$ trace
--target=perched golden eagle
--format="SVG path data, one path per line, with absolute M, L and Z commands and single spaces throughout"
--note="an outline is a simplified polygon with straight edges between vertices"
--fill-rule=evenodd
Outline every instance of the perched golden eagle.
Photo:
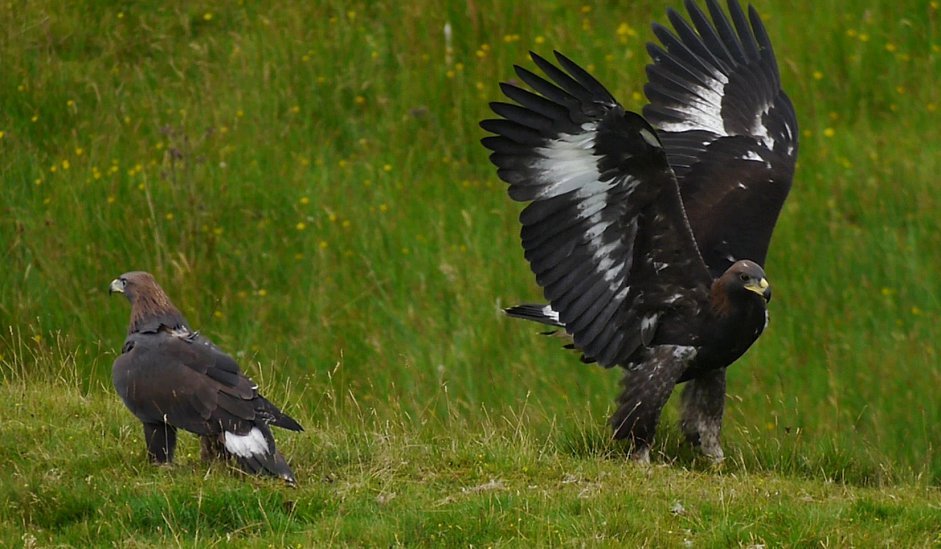
M 219 456 L 232 459 L 247 473 L 280 477 L 291 485 L 295 484 L 294 474 L 276 447 L 269 424 L 295 431 L 303 430 L 299 424 L 258 393 L 256 384 L 243 375 L 234 359 L 220 350 L 209 340 L 193 330 L 151 275 L 145 272 L 128 272 L 112 281 L 108 292 L 124 293 L 132 307 L 128 334 L 122 349 L 113 366 L 113 381 L 115 388 L 128 408 L 143 424 L 148 455 L 153 462 L 172 463 L 178 428 L 201 435 L 204 459 Z
M 797 154 L 797 123 L 792 104 L 780 88 L 779 73 L 768 35 L 756 11 L 750 6 L 747 17 L 736 0 L 728 1 L 728 17 L 714 0 L 706 0 L 709 17 L 692 1 L 686 2 L 690 23 L 673 10 L 667 12 L 674 31 L 655 24 L 652 29 L 662 45 L 651 44 L 644 116 L 625 110 L 592 75 L 556 51 L 557 66 L 537 55 L 531 57 L 546 78 L 517 66 L 516 73 L 534 92 L 504 82 L 500 88 L 514 103 L 494 102 L 490 107 L 501 118 L 483 121 L 480 126 L 494 134 L 482 140 L 514 200 L 529 202 L 520 215 L 522 245 L 549 305 L 523 305 L 506 310 L 509 315 L 564 328 L 586 360 L 625 368 L 624 389 L 610 422 L 616 438 L 631 438 L 633 458 L 646 462 L 661 411 L 676 384 L 686 382 L 682 398 L 681 427 L 688 439 L 715 461 L 723 458 L 719 437 L 724 406 L 726 368 L 749 348 L 766 326 L 770 289 L 762 267 L 773 228 L 790 188 Z

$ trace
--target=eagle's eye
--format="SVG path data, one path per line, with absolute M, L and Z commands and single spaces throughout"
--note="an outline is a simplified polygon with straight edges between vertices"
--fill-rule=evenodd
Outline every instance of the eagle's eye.
M 748 282 L 750 280 L 750 276 L 749 275 L 745 273 L 741 273 L 739 276 L 740 280 L 744 282 Z

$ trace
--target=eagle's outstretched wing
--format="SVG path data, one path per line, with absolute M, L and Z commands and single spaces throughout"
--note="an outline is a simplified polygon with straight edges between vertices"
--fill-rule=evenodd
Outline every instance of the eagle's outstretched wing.
M 623 362 L 654 336 L 659 317 L 667 308 L 700 302 L 711 281 L 685 217 L 677 185 L 656 132 L 638 114 L 625 111 L 596 79 L 560 53 L 555 54 L 561 69 L 534 53 L 531 57 L 549 80 L 516 66 L 516 73 L 536 94 L 504 82 L 500 88 L 514 103 L 491 103 L 492 110 L 503 118 L 482 121 L 481 127 L 497 135 L 482 139 L 501 178 L 509 184 L 509 194 L 514 200 L 531 202 L 520 214 L 524 252 L 550 304 L 550 316 L 554 314 L 585 355 L 608 367 Z
M 728 0 L 730 19 L 723 13 L 716 0 L 705 0 L 712 22 L 693 0 L 685 1 L 692 26 L 673 10 L 667 12 L 675 33 L 655 23 L 652 30 L 663 45 L 647 44 L 653 63 L 647 66 L 648 82 L 644 89 L 650 103 L 642 109 L 645 117 L 657 130 L 677 178 L 686 212 L 701 253 L 713 276 L 718 276 L 738 259 L 749 259 L 763 266 L 774 225 L 791 185 L 797 154 L 798 128 L 793 106 L 781 89 L 778 67 L 769 38 L 757 12 L 750 6 L 747 18 L 737 0 Z

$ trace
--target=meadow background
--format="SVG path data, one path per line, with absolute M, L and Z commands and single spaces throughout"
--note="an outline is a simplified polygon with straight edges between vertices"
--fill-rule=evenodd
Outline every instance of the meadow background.
M 478 124 L 516 63 L 528 66 L 527 52 L 559 49 L 594 72 L 628 108 L 641 109 L 649 25 L 680 1 L 518 3 L 498 0 L 388 2 L 139 2 L 0 1 L 0 473 L 0 545 L 410 544 L 489 545 L 571 544 L 696 545 L 928 545 L 941 541 L 941 406 L 938 358 L 941 222 L 937 177 L 941 163 L 939 2 L 831 0 L 756 3 L 774 43 L 785 88 L 796 106 L 801 129 L 799 166 L 765 265 L 775 291 L 770 329 L 730 371 L 722 469 L 710 469 L 679 442 L 675 403 L 666 409 L 653 468 L 627 464 L 623 448 L 608 441 L 604 422 L 617 390 L 618 373 L 583 364 L 532 325 L 502 318 L 499 307 L 541 298 L 518 245 L 518 213 L 482 149 Z M 301 482 L 297 491 L 200 463 L 195 439 L 183 436 L 177 465 L 161 469 L 146 465 L 140 428 L 110 388 L 110 367 L 126 330 L 128 304 L 107 294 L 108 281 L 127 270 L 151 270 L 194 326 L 236 356 L 269 397 L 306 425 L 305 434 L 276 433 Z

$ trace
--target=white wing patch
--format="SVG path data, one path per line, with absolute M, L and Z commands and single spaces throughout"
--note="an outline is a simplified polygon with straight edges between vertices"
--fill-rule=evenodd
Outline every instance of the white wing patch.
M 675 293 L 670 296 L 666 299 L 665 298 L 664 303 L 669 305 L 675 303 L 684 297 L 684 295 L 679 293 Z
M 648 314 L 641 319 L 641 333 L 645 343 L 653 338 L 653 332 L 656 328 L 660 314 Z
M 688 84 L 689 95 L 684 98 L 684 102 L 670 103 L 669 109 L 682 114 L 682 119 L 660 123 L 659 130 L 671 132 L 679 132 L 695 130 L 705 130 L 713 133 L 720 137 L 726 137 L 739 134 L 727 131 L 722 115 L 722 103 L 725 86 L 728 82 L 728 76 L 718 71 L 714 71 L 711 78 L 703 85 Z M 747 134 L 761 141 L 766 148 L 773 151 L 775 143 L 763 121 L 773 105 L 767 102 L 754 116 Z M 707 146 L 712 142 L 705 142 L 703 146 Z M 748 158 L 752 160 L 762 160 L 759 158 Z
M 642 138 L 650 145 L 656 148 L 662 148 L 662 145 L 659 140 L 655 135 L 645 128 L 642 128 L 639 132 Z
M 765 160 L 753 150 L 748 150 L 739 158 L 742 160 L 746 160 L 762 162 Z
M 559 319 L 559 313 L 553 309 L 550 305 L 545 305 L 541 311 L 544 317 L 556 322 L 561 323 Z
M 717 71 L 712 73 L 712 78 L 706 85 L 691 87 L 691 95 L 682 103 L 671 104 L 669 108 L 684 115 L 682 120 L 662 123 L 659 129 L 670 132 L 679 132 L 691 130 L 706 130 L 721 136 L 728 135 L 721 115 L 721 110 L 724 86 L 728 83 L 728 77 L 722 73 Z
M 552 183 L 544 187 L 537 199 L 546 199 L 579 190 L 579 196 L 589 196 L 601 193 L 610 188 L 613 183 L 599 181 L 600 175 L 597 168 L 597 159 L 593 153 L 597 123 L 583 125 L 584 133 L 576 134 L 561 134 L 556 139 L 549 141 L 545 147 L 536 148 L 535 152 L 544 158 L 534 162 L 534 168 L 540 172 L 543 179 Z
M 619 241 L 604 242 L 605 232 L 615 220 L 605 220 L 603 213 L 610 205 L 610 190 L 618 188 L 623 200 L 627 200 L 642 181 L 635 178 L 602 180 L 597 165 L 599 157 L 595 153 L 594 148 L 598 122 L 590 122 L 582 125 L 583 134 L 562 134 L 536 150 L 541 158 L 532 165 L 539 172 L 540 178 L 551 183 L 543 188 L 536 200 L 544 200 L 571 193 L 577 201 L 576 208 L 579 218 L 587 220 L 587 228 L 584 237 L 593 257 L 597 272 L 603 273 L 603 278 L 612 293 L 618 293 L 623 283 L 624 267 L 622 262 L 614 260 L 611 255 L 620 245 Z M 657 136 L 644 129 L 640 135 L 652 146 L 661 147 Z M 553 311 L 556 321 L 559 314 Z
M 268 443 L 263 434 L 257 427 L 253 427 L 247 435 L 237 435 L 228 431 L 224 432 L 224 443 L 225 447 L 230 453 L 243 458 L 248 458 L 257 455 L 261 455 L 269 453 Z
M 761 122 L 770 110 L 773 104 L 767 103 L 763 107 L 759 113 L 755 116 L 753 125 L 750 129 L 750 133 L 764 144 L 769 150 L 773 150 L 775 144 L 774 140 L 769 133 L 768 128 Z

